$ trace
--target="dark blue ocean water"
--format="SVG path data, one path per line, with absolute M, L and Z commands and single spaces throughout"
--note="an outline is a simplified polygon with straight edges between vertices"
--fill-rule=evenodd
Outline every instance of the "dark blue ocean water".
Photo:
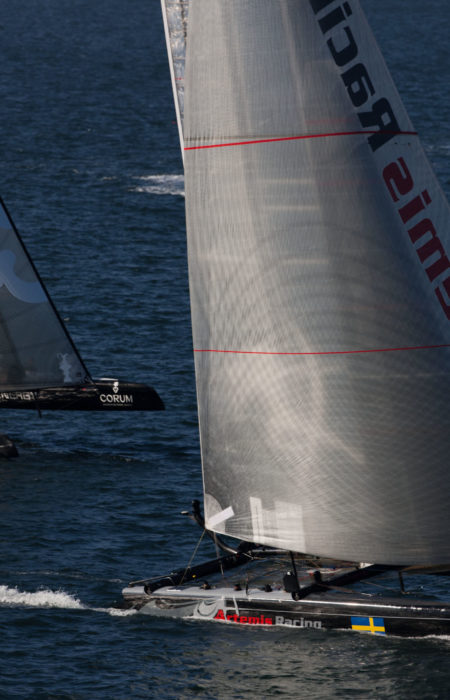
M 14 438 L 21 455 L 14 461 L 0 461 L 0 698 L 66 699 L 187 698 L 446 698 L 450 695 L 449 641 L 376 638 L 356 634 L 242 629 L 179 622 L 122 613 L 115 606 L 127 581 L 163 572 L 188 562 L 200 533 L 180 512 L 202 493 L 188 302 L 182 168 L 158 0 L 3 0 L 0 16 L 0 191 L 58 308 L 92 374 L 146 381 L 158 389 L 168 408 L 164 413 L 109 414 L 1 412 L 0 430 Z M 362 1 L 417 129 L 446 193 L 450 194 L 450 50 L 448 40 L 450 6 L 442 0 L 366 0 Z M 443 583 L 430 584 L 438 594 Z

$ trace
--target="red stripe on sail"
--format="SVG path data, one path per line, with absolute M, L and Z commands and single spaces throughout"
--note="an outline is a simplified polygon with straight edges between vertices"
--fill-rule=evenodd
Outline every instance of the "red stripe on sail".
M 238 146 L 296 140 L 323 138 L 361 135 L 387 133 L 394 135 L 405 135 L 416 136 L 419 134 L 414 131 L 391 131 L 369 130 L 365 130 L 361 131 L 356 131 L 315 134 L 272 138 L 235 142 L 205 145 L 193 146 L 185 146 L 184 151 Z
M 360 354 L 369 353 L 392 352 L 419 350 L 424 350 L 444 348 L 450 348 L 450 344 L 439 344 L 441 345 L 418 346 L 412 346 L 388 348 L 331 351 L 299 352 L 283 352 L 261 351 L 234 350 L 218 349 L 194 349 L 194 352 L 201 353 L 243 354 L 250 355 L 288 356 L 308 356 L 331 355 Z

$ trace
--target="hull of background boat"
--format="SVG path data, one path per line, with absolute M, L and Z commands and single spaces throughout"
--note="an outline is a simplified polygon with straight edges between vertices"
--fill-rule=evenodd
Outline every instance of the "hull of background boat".
M 158 394 L 152 387 L 139 383 L 125 382 L 113 379 L 101 379 L 89 384 L 78 387 L 64 386 L 33 391 L 13 391 L 0 393 L 0 408 L 52 410 L 104 410 L 108 411 L 127 410 L 164 410 L 164 405 Z
M 147 595 L 142 587 L 131 587 L 123 590 L 125 602 L 145 614 L 193 620 L 213 621 L 227 624 L 257 627 L 308 628 L 318 630 L 348 630 L 375 634 L 412 637 L 434 635 L 450 635 L 450 603 L 400 598 L 396 599 L 360 597 L 344 593 L 312 595 L 300 601 L 294 601 L 289 593 L 282 591 L 267 592 L 254 589 L 247 591 L 233 591 L 228 588 L 205 590 L 192 587 L 186 588 L 165 587 Z

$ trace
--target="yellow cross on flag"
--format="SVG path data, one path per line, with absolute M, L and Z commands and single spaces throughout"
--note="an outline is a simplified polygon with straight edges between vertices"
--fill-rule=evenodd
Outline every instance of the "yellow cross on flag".
M 384 619 L 379 617 L 353 617 L 352 615 L 351 620 L 352 629 L 358 631 L 362 631 L 369 632 L 373 634 L 385 635 L 386 633 Z

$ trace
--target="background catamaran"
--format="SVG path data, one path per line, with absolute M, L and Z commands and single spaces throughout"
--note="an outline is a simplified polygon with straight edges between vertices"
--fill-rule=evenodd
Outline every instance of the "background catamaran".
M 49 295 L 2 200 L 0 199 L 0 353 L 1 360 L 0 393 L 0 408 L 67 410 L 162 410 L 165 406 L 156 391 L 145 384 L 125 382 L 114 379 L 92 379 Z M 6 440 L 3 452 L 8 456 L 13 455 Z
M 444 603 L 330 593 L 333 589 L 389 570 L 447 573 L 450 568 L 450 485 L 448 476 L 450 433 L 445 423 L 450 384 L 450 212 L 358 3 L 333 0 L 162 0 L 180 137 L 184 155 L 190 289 L 204 488 L 205 529 L 246 543 L 218 561 L 128 586 L 124 598 L 146 612 L 246 624 L 356 629 L 383 634 L 449 634 L 450 607 Z M 280 556 L 280 550 L 294 553 L 274 584 L 272 571 L 263 591 L 248 583 L 242 591 L 208 582 L 204 589 L 180 585 L 250 560 Z M 302 586 L 296 570 L 300 553 L 315 555 L 307 561 L 314 581 Z M 348 569 L 330 577 L 329 563 Z

